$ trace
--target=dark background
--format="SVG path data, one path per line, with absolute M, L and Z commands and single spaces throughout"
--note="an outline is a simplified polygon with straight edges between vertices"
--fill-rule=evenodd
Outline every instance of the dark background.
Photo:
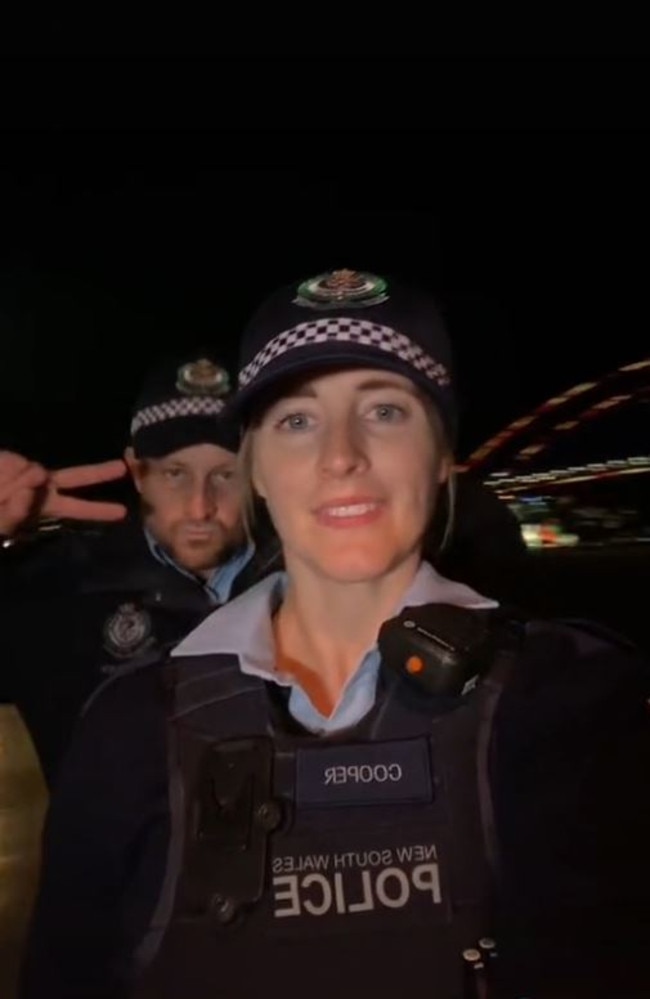
M 54 465 L 113 457 L 125 446 L 131 400 L 147 367 L 163 352 L 181 345 L 216 344 L 229 364 L 235 364 L 239 329 L 260 298 L 278 284 L 334 267 L 350 267 L 397 275 L 428 286 L 438 294 L 455 341 L 463 421 L 461 457 L 503 425 L 557 392 L 649 354 L 648 325 L 649 148 L 644 106 L 648 70 L 644 59 L 347 60 L 335 74 L 332 63 L 301 59 L 162 60 L 15 57 L 2 64 L 8 83 L 0 150 L 0 443 Z

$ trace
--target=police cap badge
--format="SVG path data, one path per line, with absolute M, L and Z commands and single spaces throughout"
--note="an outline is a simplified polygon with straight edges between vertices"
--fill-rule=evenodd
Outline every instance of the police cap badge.
M 298 288 L 295 304 L 315 309 L 330 309 L 339 307 L 354 308 L 362 308 L 381 303 L 388 299 L 386 280 L 373 274 L 346 269 L 341 269 L 321 274 L 301 283 Z
M 204 357 L 196 361 L 187 363 L 179 368 L 177 373 L 176 388 L 184 395 L 207 395 L 218 397 L 225 395 L 230 389 L 228 371 Z

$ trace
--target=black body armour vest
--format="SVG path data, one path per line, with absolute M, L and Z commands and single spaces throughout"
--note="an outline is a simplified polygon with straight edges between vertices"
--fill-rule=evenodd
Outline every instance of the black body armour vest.
M 172 661 L 174 705 L 169 737 L 172 832 L 165 882 L 149 932 L 139 951 L 136 999 L 255 999 L 277 993 L 283 999 L 422 997 L 428 999 L 461 999 L 468 994 L 462 953 L 490 931 L 489 901 L 493 879 L 492 819 L 488 777 L 490 729 L 501 689 L 499 662 L 468 697 L 453 699 L 425 696 L 394 675 L 381 679 L 376 706 L 357 727 L 325 739 L 304 732 L 288 717 L 281 689 L 240 672 L 235 657 L 221 655 Z

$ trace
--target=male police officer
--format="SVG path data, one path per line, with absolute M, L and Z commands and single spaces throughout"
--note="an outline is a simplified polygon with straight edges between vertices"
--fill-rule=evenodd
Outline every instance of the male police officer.
M 255 574 L 259 559 L 244 536 L 236 465 L 237 429 L 221 415 L 229 388 L 227 372 L 208 356 L 194 354 L 157 367 L 145 382 L 132 414 L 130 441 L 123 460 L 51 473 L 15 454 L 0 454 L 0 534 L 6 538 L 0 574 L 2 585 L 4 699 L 17 703 L 32 734 L 47 778 L 52 778 L 80 705 L 100 680 L 129 660 L 180 639 L 210 611 L 244 588 Z M 140 515 L 125 518 L 126 508 L 117 503 L 100 503 L 68 496 L 62 490 L 103 482 L 123 476 L 127 466 L 140 498 Z M 41 517 L 75 520 L 121 520 L 116 524 L 95 532 L 66 529 L 34 535 L 41 540 L 22 544 L 16 532 L 35 509 Z

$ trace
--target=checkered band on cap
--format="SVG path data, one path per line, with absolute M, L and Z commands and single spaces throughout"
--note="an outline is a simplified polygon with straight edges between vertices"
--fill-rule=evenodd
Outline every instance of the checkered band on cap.
M 443 387 L 449 385 L 450 377 L 446 367 L 426 353 L 421 347 L 406 336 L 387 326 L 360 319 L 336 318 L 324 318 L 299 324 L 280 333 L 267 343 L 239 373 L 239 388 L 246 388 L 268 364 L 289 352 L 315 344 L 335 342 L 357 346 L 370 347 L 390 354 L 409 365 L 437 385 Z
M 181 417 L 200 416 L 216 416 L 221 413 L 225 405 L 224 400 L 205 396 L 197 396 L 193 397 L 174 398 L 164 402 L 146 407 L 136 412 L 132 420 L 130 430 L 132 437 L 143 428 Z

